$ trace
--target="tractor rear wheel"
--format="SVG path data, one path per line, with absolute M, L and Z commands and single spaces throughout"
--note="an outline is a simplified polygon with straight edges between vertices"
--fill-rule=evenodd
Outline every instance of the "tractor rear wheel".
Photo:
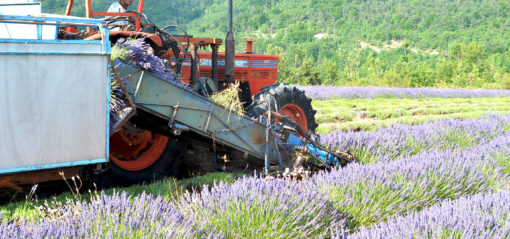
M 185 156 L 185 143 L 169 137 L 146 130 L 138 128 L 129 122 L 120 129 L 121 130 L 112 135 L 110 139 L 110 156 L 111 166 L 108 172 L 109 179 L 117 184 L 128 185 L 156 180 L 169 176 L 177 176 L 179 172 L 179 166 L 182 160 Z
M 301 126 L 306 131 L 314 132 L 318 125 L 315 123 L 315 116 L 316 112 L 312 107 L 310 98 L 306 97 L 303 91 L 298 89 L 294 86 L 290 86 L 285 84 L 274 84 L 262 88 L 261 91 L 253 96 L 253 101 L 246 109 L 247 114 L 252 117 L 257 117 L 267 112 L 268 110 L 280 113 L 288 116 Z

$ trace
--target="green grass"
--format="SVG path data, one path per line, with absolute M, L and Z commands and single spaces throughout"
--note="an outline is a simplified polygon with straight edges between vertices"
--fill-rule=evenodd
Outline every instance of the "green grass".
M 510 155 L 506 155 L 500 154 L 502 155 L 498 155 L 499 161 L 499 166 L 502 167 L 502 172 L 505 173 L 510 179 Z M 510 185 L 508 185 L 509 186 L 510 188 Z
M 124 191 L 129 195 L 135 196 L 144 192 L 148 194 L 159 195 L 168 200 L 173 199 L 185 192 L 186 190 L 197 189 L 222 181 L 231 184 L 238 178 L 245 175 L 241 173 L 229 173 L 215 172 L 196 177 L 178 180 L 171 178 L 165 179 L 148 184 L 140 184 L 127 187 L 118 187 L 105 190 L 106 195 L 111 195 L 115 192 Z M 56 208 L 63 204 L 77 201 L 88 201 L 94 196 L 96 192 L 86 192 L 78 194 L 71 193 L 71 188 L 69 191 L 44 200 L 34 200 L 32 196 L 27 200 L 8 204 L 0 207 L 0 213 L 2 213 L 1 221 L 4 222 L 21 218 L 38 218 L 44 216 L 37 207 L 45 206 L 51 208 Z
M 478 118 L 488 113 L 496 113 L 501 114 L 510 113 L 510 97 L 498 97 L 496 98 L 434 98 L 412 99 L 379 98 L 375 99 L 339 99 L 316 101 L 312 102 L 313 106 L 317 111 L 316 120 L 319 125 L 316 132 L 321 134 L 339 130 L 344 130 L 367 131 L 396 124 L 421 124 L 426 122 L 449 118 Z

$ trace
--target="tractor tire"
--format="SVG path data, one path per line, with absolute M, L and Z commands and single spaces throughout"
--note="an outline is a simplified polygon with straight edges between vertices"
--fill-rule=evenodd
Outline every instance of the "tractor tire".
M 290 117 L 305 130 L 313 133 L 318 126 L 315 120 L 316 111 L 312 107 L 310 98 L 306 97 L 304 91 L 300 90 L 295 87 L 279 83 L 281 84 L 275 84 L 263 87 L 260 92 L 253 96 L 253 101 L 246 109 L 247 114 L 252 117 L 258 117 L 266 113 L 268 110 L 281 113 Z
M 168 141 L 162 153 L 156 159 L 152 159 L 153 163 L 142 169 L 135 170 L 129 169 L 117 159 L 113 160 L 110 154 L 110 167 L 108 171 L 108 179 L 115 185 L 127 186 L 135 184 L 143 183 L 161 179 L 165 177 L 176 177 L 180 174 L 179 167 L 186 155 L 186 144 L 183 142 L 173 138 L 168 138 Z M 165 135 L 160 137 L 166 137 Z

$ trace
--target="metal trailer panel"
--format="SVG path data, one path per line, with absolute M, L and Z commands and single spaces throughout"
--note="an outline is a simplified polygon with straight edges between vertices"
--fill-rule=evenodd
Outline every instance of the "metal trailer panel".
M 32 3 L 36 3 L 36 0 L 2 0 L 1 4 L 0 5 L 3 4 L 21 4 Z
M 15 39 L 0 39 L 0 174 L 92 164 L 106 162 L 108 158 L 110 81 L 108 64 L 110 51 L 109 33 L 102 21 L 91 19 L 78 19 L 34 17 L 28 16 L 4 16 L 0 16 L 0 22 L 19 23 L 34 22 L 53 25 L 66 22 L 97 27 L 103 32 L 104 39 L 100 41 L 75 41 Z
M 0 54 L 0 146 L 0 168 L 1 172 L 13 171 L 17 168 L 38 167 L 42 168 L 46 165 L 53 164 L 57 167 L 70 163 L 101 159 L 106 159 L 107 145 L 106 139 L 107 131 L 107 81 L 107 56 L 80 55 L 18 55 Z
M 78 40 L 68 41 L 60 40 L 50 41 L 28 40 L 18 40 L 0 39 L 0 54 L 25 54 L 29 53 L 32 54 L 61 54 L 84 55 L 84 54 L 95 55 L 104 51 L 101 41 L 88 41 Z

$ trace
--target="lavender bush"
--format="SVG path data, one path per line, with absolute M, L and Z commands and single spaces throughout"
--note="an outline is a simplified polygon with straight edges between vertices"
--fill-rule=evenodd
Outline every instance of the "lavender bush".
M 446 201 L 442 203 L 404 217 L 398 217 L 387 222 L 379 224 L 371 228 L 361 228 L 359 232 L 348 236 L 346 238 L 365 238 L 369 239 L 382 238 L 502 238 L 510 238 L 510 191 L 504 191 L 485 195 L 481 194 L 470 197 L 465 197 L 456 200 Z M 345 238 L 343 234 L 339 229 L 333 236 L 333 238 Z
M 130 197 L 125 193 L 108 196 L 103 194 L 99 195 L 89 202 L 71 202 L 61 207 L 44 208 L 44 215 L 31 220 L 19 220 L 0 224 L 0 238 L 225 238 L 286 238 L 293 237 L 298 238 L 327 237 L 330 232 L 329 227 L 342 227 L 343 218 L 323 195 L 314 190 L 310 191 L 303 184 L 281 179 L 269 180 L 254 177 L 242 179 L 231 185 L 220 183 L 200 192 L 187 193 L 174 202 L 143 193 L 135 197 Z
M 319 190 L 328 194 L 340 212 L 348 215 L 347 228 L 354 230 L 361 226 L 368 226 L 385 220 L 395 215 L 404 214 L 411 210 L 418 210 L 432 205 L 443 199 L 453 199 L 466 195 L 470 195 L 482 192 L 489 192 L 508 184 L 508 175 L 502 171 L 501 162 L 510 160 L 510 133 L 495 138 L 489 142 L 464 150 L 452 148 L 432 151 L 392 161 L 367 165 L 353 164 L 328 172 L 321 173 L 313 177 L 311 181 L 311 189 Z
M 0 224 L 0 238 L 143 238 L 190 238 L 194 237 L 207 238 L 217 238 L 223 236 L 208 230 L 204 230 L 196 226 L 195 222 L 186 217 L 170 202 L 166 201 L 161 197 L 155 197 L 144 193 L 132 198 L 123 193 L 110 196 L 104 194 L 98 195 L 89 202 L 71 202 L 60 208 L 52 210 L 47 210 L 47 214 L 43 217 L 32 221 L 26 220 Z
M 413 126 L 409 125 L 395 125 L 368 132 L 364 131 L 358 132 L 351 131 L 347 132 L 342 131 L 321 135 L 321 142 L 330 147 L 342 150 L 350 150 L 356 153 L 358 159 L 366 163 L 369 162 L 393 160 L 400 157 L 405 157 L 430 150 L 446 148 L 468 148 L 472 146 L 485 143 L 496 137 L 504 134 L 510 130 L 510 115 L 489 115 L 479 119 L 446 119 L 420 125 Z
M 324 196 L 315 190 L 310 190 L 301 183 L 294 183 L 287 180 L 279 179 L 269 181 L 253 177 L 251 178 L 244 178 L 231 185 L 221 183 L 199 193 L 195 192 L 187 194 L 181 199 L 179 206 L 184 214 L 192 216 L 197 221 L 206 218 L 211 220 L 200 222 L 201 227 L 207 227 L 225 234 L 229 238 L 325 238 L 329 232 L 328 227 L 333 226 L 337 227 L 343 225 L 342 217 Z
M 342 87 L 320 86 L 298 86 L 298 88 L 305 91 L 306 95 L 314 99 L 318 100 L 336 98 L 347 98 L 351 99 L 368 98 L 376 98 L 380 97 L 389 98 L 423 98 L 421 97 L 429 98 L 433 97 L 446 98 L 454 98 L 459 97 L 463 98 L 468 97 L 491 97 L 510 96 L 510 90 L 488 90 L 478 89 L 474 90 L 460 89 L 441 89 L 419 88 L 394 88 L 372 87 Z
M 40 212 L 42 216 L 31 219 L 5 220 L 0 217 L 0 238 L 319 238 L 351 236 L 355 237 L 426 237 L 457 236 L 461 237 L 508 236 L 500 233 L 508 229 L 508 214 L 493 214 L 494 220 L 486 213 L 474 218 L 489 226 L 482 230 L 467 219 L 456 220 L 447 217 L 467 214 L 481 210 L 509 211 L 490 201 L 487 205 L 472 209 L 460 206 L 458 212 L 453 209 L 458 201 L 446 202 L 441 206 L 433 206 L 438 203 L 471 195 L 488 193 L 508 187 L 510 174 L 510 116 L 489 115 L 481 120 L 445 120 L 420 126 L 394 126 L 376 132 L 354 133 L 348 137 L 341 136 L 323 137 L 323 141 L 339 146 L 353 144 L 378 158 L 378 162 L 367 164 L 353 164 L 327 172 L 322 172 L 305 181 L 297 182 L 282 179 L 268 180 L 252 177 L 239 180 L 230 185 L 223 183 L 216 184 L 199 192 L 187 192 L 173 201 L 146 194 L 130 197 L 125 193 L 109 196 L 102 194 L 96 196 L 89 202 L 73 202 L 57 207 L 42 208 Z M 404 219 L 416 223 L 408 226 L 410 234 L 394 234 L 407 228 L 394 226 Z M 434 207 L 445 207 L 444 216 L 433 214 Z M 430 215 L 438 220 L 418 221 Z

